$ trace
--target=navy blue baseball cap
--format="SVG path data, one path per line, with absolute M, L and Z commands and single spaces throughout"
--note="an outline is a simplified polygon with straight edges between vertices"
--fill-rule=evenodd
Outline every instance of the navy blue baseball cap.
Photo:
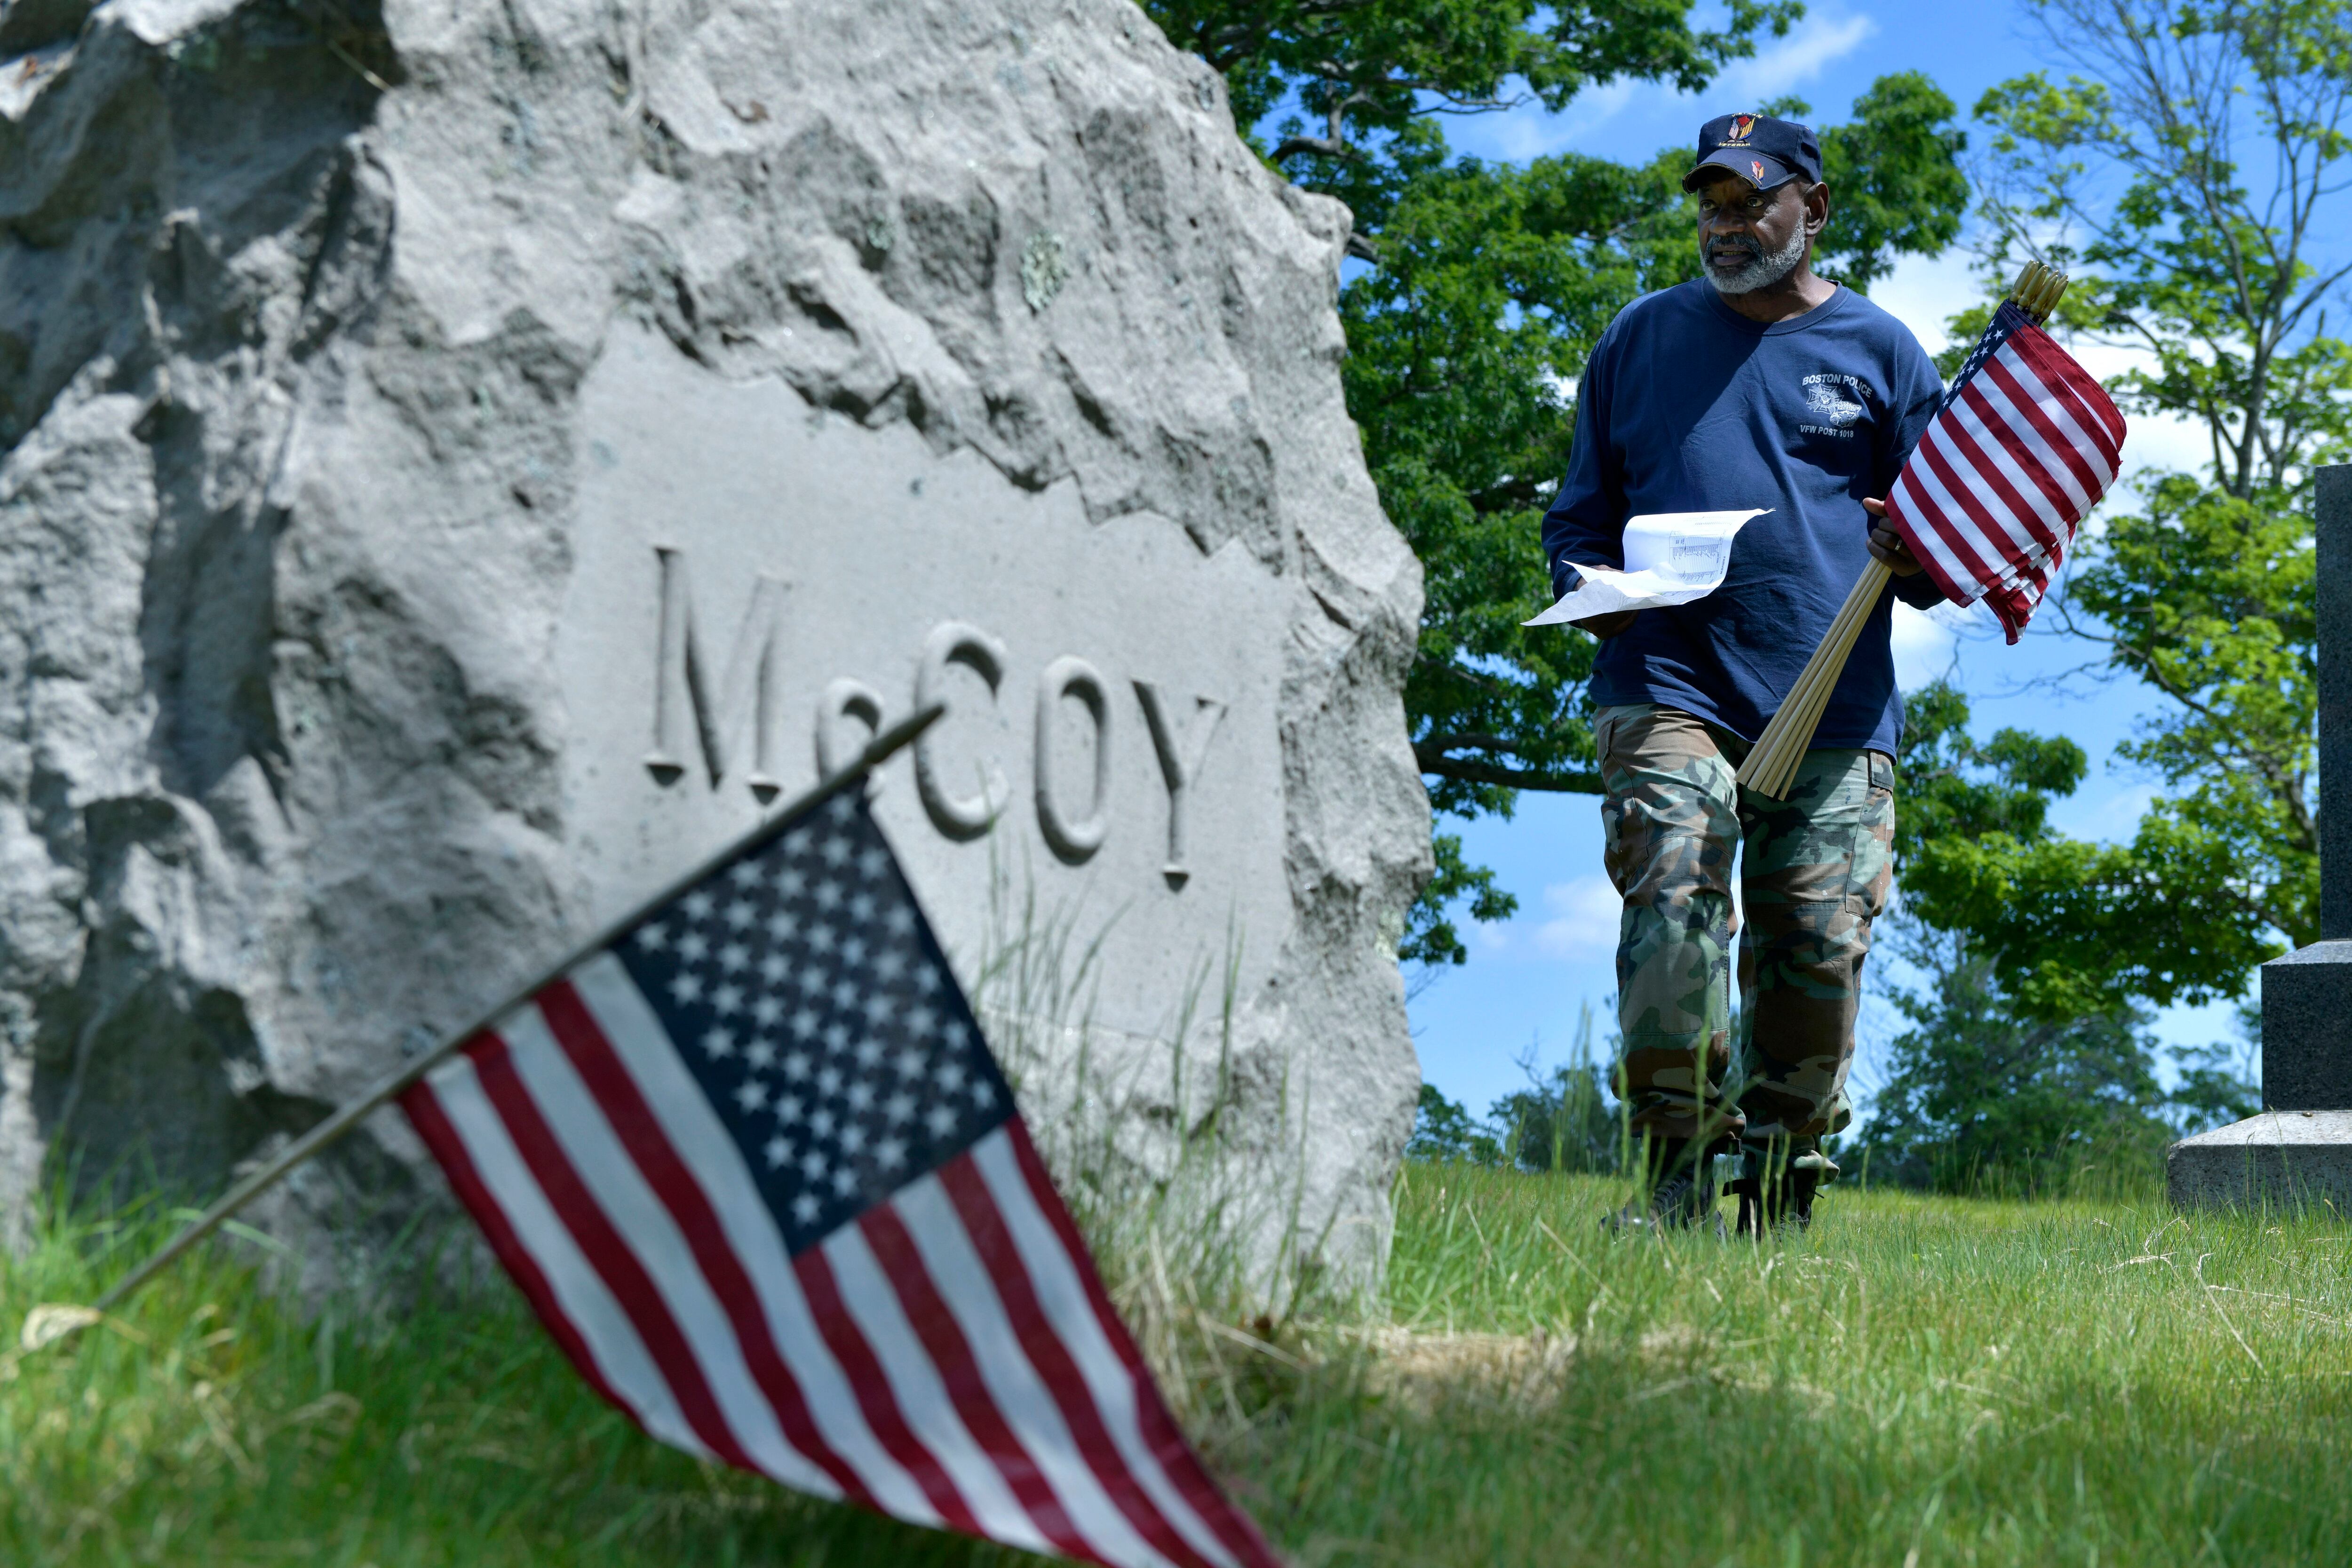
M 1799 175 L 1816 183 L 1822 178 L 1821 152 L 1812 130 L 1803 124 L 1755 114 L 1734 112 L 1707 121 L 1698 132 L 1697 163 L 1681 182 L 1688 192 L 1713 176 L 1707 171 L 1717 168 L 1748 182 L 1759 190 L 1771 190 Z

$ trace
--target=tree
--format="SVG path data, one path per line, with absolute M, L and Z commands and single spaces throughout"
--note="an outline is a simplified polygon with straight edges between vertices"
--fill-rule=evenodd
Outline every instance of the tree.
M 2058 1018 L 2034 1016 L 2004 992 L 1991 964 L 1963 932 L 1939 931 L 1903 912 L 1893 921 L 1895 951 L 1927 977 L 1922 990 L 1895 990 L 1891 1000 L 1911 1026 L 1889 1047 L 1889 1072 L 1858 1141 L 1877 1177 L 1942 1191 L 2044 1191 L 2097 1163 L 2118 1174 L 2152 1170 L 2165 1144 L 2178 1137 L 2253 1114 L 2261 1102 L 2239 1054 L 2223 1045 L 2173 1049 L 2177 1086 L 2161 1089 L 2147 1011 L 2126 1000 L 2101 1011 Z
M 1605 1070 L 1593 1055 L 1594 1013 L 1589 1003 L 1582 1010 L 1573 1057 L 1547 1073 L 1538 1070 L 1533 1046 L 1517 1059 L 1528 1086 L 1496 1100 L 1484 1121 L 1474 1121 L 1465 1108 L 1428 1083 L 1422 1087 L 1415 1129 L 1406 1149 L 1408 1158 L 1470 1163 L 1532 1172 L 1604 1172 L 1618 1169 L 1628 1135 L 1620 1106 L 1612 1107 L 1604 1086 Z
M 1626 1125 L 1603 1091 L 1603 1068 L 1587 1057 L 1538 1074 L 1530 1061 L 1522 1061 L 1530 1086 L 1500 1098 L 1490 1109 L 1488 1122 L 1496 1131 L 1504 1163 L 1532 1172 L 1601 1173 L 1618 1169 L 1622 1147 L 1627 1141 Z
M 2226 1046 L 2175 1051 L 2179 1084 L 2169 1095 L 2159 1089 L 2146 1012 L 2114 994 L 2052 995 L 2032 990 L 2049 972 L 2025 973 L 2023 994 L 2011 989 L 1971 932 L 1937 929 L 1931 919 L 1954 898 L 1948 884 L 1958 847 L 1998 843 L 2013 860 L 2088 849 L 2053 832 L 2047 821 L 2052 804 L 2078 788 L 2089 759 L 2075 742 L 2003 728 L 1984 742 L 1971 738 L 1966 696 L 1947 679 L 1906 695 L 1906 721 L 1897 757 L 1897 869 L 1906 902 L 1890 924 L 1895 952 L 1928 977 L 1924 990 L 1894 992 L 1893 1003 L 1911 1026 L 1890 1047 L 1890 1072 L 1859 1139 L 1878 1175 L 1942 1190 L 2035 1187 L 2096 1160 L 2145 1168 L 2169 1138 L 2252 1112 L 2260 1100 Z M 2134 940 L 2121 921 L 2163 919 L 2161 908 L 2138 908 L 2121 915 L 2101 908 L 2083 911 L 2091 927 L 2068 938 L 2088 948 Z
M 2012 728 L 2000 730 L 1987 742 L 1977 742 L 1969 733 L 1970 712 L 1965 695 L 1948 679 L 1938 679 L 1905 697 L 1906 721 L 1896 756 L 1898 812 L 1895 853 L 1907 894 L 1913 889 L 1913 866 L 1922 847 L 1999 834 L 2028 846 L 2050 840 L 2047 815 L 2053 799 L 2073 794 L 2087 773 L 2087 757 L 2077 743 L 2063 737 L 2042 739 Z
M 1504 1163 L 1501 1145 L 1492 1133 L 1471 1119 L 1465 1106 L 1447 1098 L 1434 1086 L 1424 1082 L 1420 1089 L 1415 1125 L 1405 1150 L 1406 1158 L 1438 1163 L 1466 1163 L 1492 1166 Z
M 2176 1133 L 2159 1114 L 2167 1100 L 2158 1083 L 2146 1012 L 2127 1006 L 2060 1020 L 2034 1019 L 2021 1013 L 2001 993 L 1990 961 L 1972 952 L 1965 934 L 1939 931 L 1897 916 L 1898 952 L 1929 977 L 1924 991 L 1895 990 L 1891 999 L 1913 1026 L 1892 1043 L 1889 1072 L 1861 1139 L 1874 1173 L 1907 1184 L 1953 1191 L 2034 1189 L 2094 1160 L 2146 1165 Z
M 1408 911 L 1404 931 L 1398 945 L 1400 962 L 1419 965 L 1422 978 L 1413 984 L 1423 988 L 1447 966 L 1466 963 L 1468 952 L 1447 912 L 1459 900 L 1468 899 L 1470 917 L 1484 923 L 1503 921 L 1517 910 L 1517 898 L 1496 886 L 1496 873 L 1489 868 L 1470 866 L 1464 858 L 1460 837 L 1438 832 L 1433 836 L 1434 872 L 1421 896 Z
M 2000 85 L 1977 108 L 1997 129 L 1983 205 L 1988 276 L 2003 280 L 2028 253 L 2080 273 L 2060 312 L 2064 330 L 2145 351 L 2150 363 L 2110 384 L 2126 413 L 2175 415 L 2203 427 L 2210 457 L 2201 474 L 2160 473 L 2140 486 L 2136 508 L 2108 518 L 2054 608 L 2062 629 L 2094 648 L 2093 674 L 2137 681 L 2159 709 L 2121 754 L 2158 774 L 2168 789 L 2126 847 L 1949 835 L 1921 849 L 1906 888 L 1929 920 L 1968 931 L 2017 1000 L 2045 1018 L 2086 1013 L 2134 995 L 2162 1004 L 2242 994 L 2256 964 L 2316 935 L 2316 808 L 2313 795 L 2315 648 L 2310 488 L 2315 467 L 2352 454 L 2352 350 L 2327 332 L 2327 311 L 2352 264 L 2315 264 L 2325 218 L 2340 212 L 2352 134 L 2352 25 L 2340 5 L 2298 0 L 2028 0 L 2051 58 L 2076 68 L 2063 83 L 2039 72 Z M 1954 321 L 1955 343 L 1972 342 L 1982 309 Z
M 2072 794 L 2087 773 L 2088 758 L 2074 741 L 2004 728 L 1984 743 L 1969 738 L 1967 700 L 1949 681 L 1937 681 L 1906 698 L 1906 726 L 1898 756 L 1897 872 L 1908 910 L 1932 926 L 1968 931 L 1982 959 L 1996 965 L 2008 1002 L 2043 1020 L 2076 1019 L 2111 1012 L 2125 996 L 2163 1001 L 2222 988 L 2268 952 L 2260 930 L 2243 920 L 2235 930 L 2217 930 L 2207 909 L 2178 900 L 2176 889 L 2209 879 L 2212 869 L 2193 863 L 2205 843 L 2178 831 L 2167 812 L 2154 812 L 2128 847 L 2068 840 L 2047 826 L 2052 801 Z
M 1834 194 L 1831 222 L 1818 244 L 1816 268 L 1864 292 L 1891 270 L 1897 255 L 1937 256 L 1958 237 L 1971 193 L 1959 158 L 1967 145 L 1965 132 L 1951 125 L 1956 107 L 1925 73 L 1908 71 L 1880 78 L 1852 105 L 1853 124 L 1820 128 L 1824 177 Z M 1810 106 L 1786 99 L 1767 111 L 1810 119 Z

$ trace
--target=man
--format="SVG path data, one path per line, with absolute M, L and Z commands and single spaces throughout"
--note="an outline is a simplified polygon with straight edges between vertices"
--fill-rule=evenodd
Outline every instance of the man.
M 1809 1222 L 1815 1186 L 1836 1173 L 1819 1143 L 1843 1126 L 1862 964 L 1891 879 L 1893 758 L 1901 723 L 1884 600 L 1862 633 L 1785 803 L 1739 789 L 1733 775 L 1835 616 L 1870 553 L 1891 564 L 1899 597 L 1923 607 L 1939 596 L 1882 518 L 1884 499 L 1941 395 L 1937 373 L 1907 329 L 1853 290 L 1815 276 L 1809 262 L 1832 206 L 1814 136 L 1806 126 L 1738 113 L 1707 121 L 1684 188 L 1697 192 L 1701 279 L 1634 300 L 1602 334 L 1580 382 L 1571 463 L 1543 527 L 1556 594 L 1573 588 L 1579 564 L 1620 567 L 1626 519 L 1650 513 L 1769 508 L 1738 532 L 1722 588 L 1695 603 L 1579 622 L 1601 641 L 1592 682 L 1608 871 L 1624 900 L 1618 960 L 1623 1090 L 1643 1151 L 1643 1197 L 1612 1222 L 1622 1227 L 1698 1224 L 1713 1216 L 1712 1155 L 1741 1150 L 1740 1226 L 1746 1231 Z M 1733 858 L 1743 849 L 1739 1051 L 1728 1037 Z

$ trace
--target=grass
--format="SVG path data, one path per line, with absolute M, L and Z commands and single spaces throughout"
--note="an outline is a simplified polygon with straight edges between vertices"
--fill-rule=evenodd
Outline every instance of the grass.
M 1383 1302 L 1241 1327 L 1258 1351 L 1192 1308 L 1157 1300 L 1176 1399 L 1214 1464 L 1298 1563 L 2175 1564 L 2326 1563 L 2352 1558 L 2352 1227 L 2331 1214 L 2175 1216 L 2156 1205 L 1985 1202 L 1832 1189 L 1812 1234 L 1786 1247 L 1603 1239 L 1593 1217 L 1618 1195 L 1605 1180 L 1414 1165 L 1397 1188 L 1398 1238 Z M 303 1321 L 260 1289 L 251 1266 L 218 1250 L 187 1263 L 110 1321 L 52 1351 L 0 1360 L 0 1562 L 43 1563 L 621 1564 L 1009 1563 L 1029 1560 L 809 1501 L 657 1448 L 590 1395 L 502 1289 L 432 1291 L 355 1331 L 348 1309 Z M 23 1258 L 0 1262 L 0 1322 L 10 1333 L 36 1301 L 88 1300 L 157 1228 L 49 1225 Z

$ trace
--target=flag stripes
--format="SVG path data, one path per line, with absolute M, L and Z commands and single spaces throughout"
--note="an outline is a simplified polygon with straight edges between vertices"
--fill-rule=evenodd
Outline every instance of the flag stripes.
M 937 1466 L 915 1441 L 887 1398 L 887 1385 L 859 1342 L 822 1327 L 826 1314 L 845 1321 L 825 1275 L 822 1292 L 811 1289 L 764 1216 L 756 1188 L 699 1087 L 681 1069 L 656 1016 L 617 962 L 601 954 L 577 968 L 567 985 L 587 1014 L 580 1044 L 600 1043 L 623 1069 L 643 1114 L 628 1114 L 616 1079 L 606 1102 L 625 1110 L 615 1123 L 639 1130 L 632 1149 L 642 1161 L 674 1157 L 682 1174 L 667 1187 L 678 1205 L 702 1204 L 721 1226 L 719 1247 L 740 1269 L 749 1296 L 736 1315 L 740 1331 L 749 1341 L 767 1338 L 761 1362 L 776 1365 L 782 1398 L 804 1396 L 812 1422 L 795 1432 L 794 1443 L 813 1454 L 828 1454 L 854 1481 L 843 1485 L 848 1498 L 921 1523 L 945 1523 L 970 1532 L 978 1528 Z M 845 1342 L 856 1353 L 845 1358 L 838 1348 Z
M 842 1227 L 804 1258 L 819 1257 L 838 1293 L 849 1331 L 861 1336 L 906 1420 L 950 1480 L 975 1524 L 974 1531 L 1040 1552 L 1056 1552 L 1059 1515 L 1042 1521 L 1024 1510 L 1007 1475 L 971 1434 L 951 1396 L 941 1368 L 930 1360 L 908 1321 L 904 1305 L 856 1224 Z
M 793 1255 L 749 1163 L 630 972 L 607 952 L 589 958 L 410 1089 L 403 1103 L 493 1248 L 562 1347 L 602 1395 L 661 1440 L 824 1497 L 1041 1551 L 1113 1565 L 1254 1568 L 1275 1561 L 1249 1522 L 1222 1498 L 1175 1426 L 1106 1296 L 1017 1117 L 1006 1118 L 973 1143 Z
M 989 1191 L 977 1162 L 1003 1151 L 1003 1143 L 992 1142 L 941 1168 L 937 1185 L 961 1222 L 964 1238 L 989 1276 L 999 1280 L 1004 1325 L 1055 1403 L 1077 1451 L 1087 1457 L 1103 1490 L 1160 1554 L 1179 1562 L 1194 1552 L 1224 1563 L 1225 1552 L 1213 1539 L 1179 1536 L 1192 1511 L 1168 1490 L 1160 1463 L 1148 1460 L 1136 1438 L 1132 1374 L 1094 1349 L 1100 1338 L 1077 1353 L 1055 1332 L 1039 1291 L 1055 1290 L 1066 1318 L 1083 1326 L 1093 1306 L 1057 1278 L 1042 1284 L 1057 1256 L 1049 1249 L 1023 1257 L 1003 1209 L 1003 1200 Z M 1006 1364 L 1018 1362 L 998 1343 Z
M 798 1385 L 786 1370 L 739 1251 L 675 1147 L 664 1137 L 652 1111 L 572 983 L 560 981 L 538 998 L 539 1011 L 615 1136 L 676 1223 L 693 1260 L 731 1326 L 750 1378 L 772 1413 L 792 1452 L 810 1458 L 825 1472 L 838 1494 L 873 1507 L 876 1499 L 854 1468 L 838 1458 L 818 1435 Z
M 541 1289 L 530 1292 L 542 1317 L 599 1391 L 656 1437 L 704 1458 L 712 1455 L 688 1425 L 672 1393 L 619 1306 L 531 1176 L 465 1055 L 436 1070 L 436 1087 L 422 1094 L 413 1089 L 404 1102 L 430 1142 L 436 1128 L 448 1139 L 444 1168 L 460 1161 L 478 1173 L 467 1206 L 493 1240 L 506 1237 L 500 1256 L 521 1279 L 540 1280 Z
M 974 1149 L 972 1164 L 1010 1234 L 1055 1331 L 1078 1361 L 1088 1388 L 1134 1474 L 1164 1516 L 1175 1523 L 1196 1552 L 1221 1568 L 1272 1561 L 1249 1523 L 1223 1502 L 1157 1395 L 1145 1365 L 1094 1271 L 1084 1265 L 1085 1248 L 1029 1139 L 985 1140 Z M 1213 1542 L 1203 1535 L 1203 1521 L 1214 1529 Z
M 2099 500 L 2118 473 L 2125 424 L 2102 387 L 2014 306 L 2005 301 L 1887 497 L 1888 518 L 1948 598 L 1960 604 L 1984 597 L 2014 644 L 2073 542 L 2075 528 Z

